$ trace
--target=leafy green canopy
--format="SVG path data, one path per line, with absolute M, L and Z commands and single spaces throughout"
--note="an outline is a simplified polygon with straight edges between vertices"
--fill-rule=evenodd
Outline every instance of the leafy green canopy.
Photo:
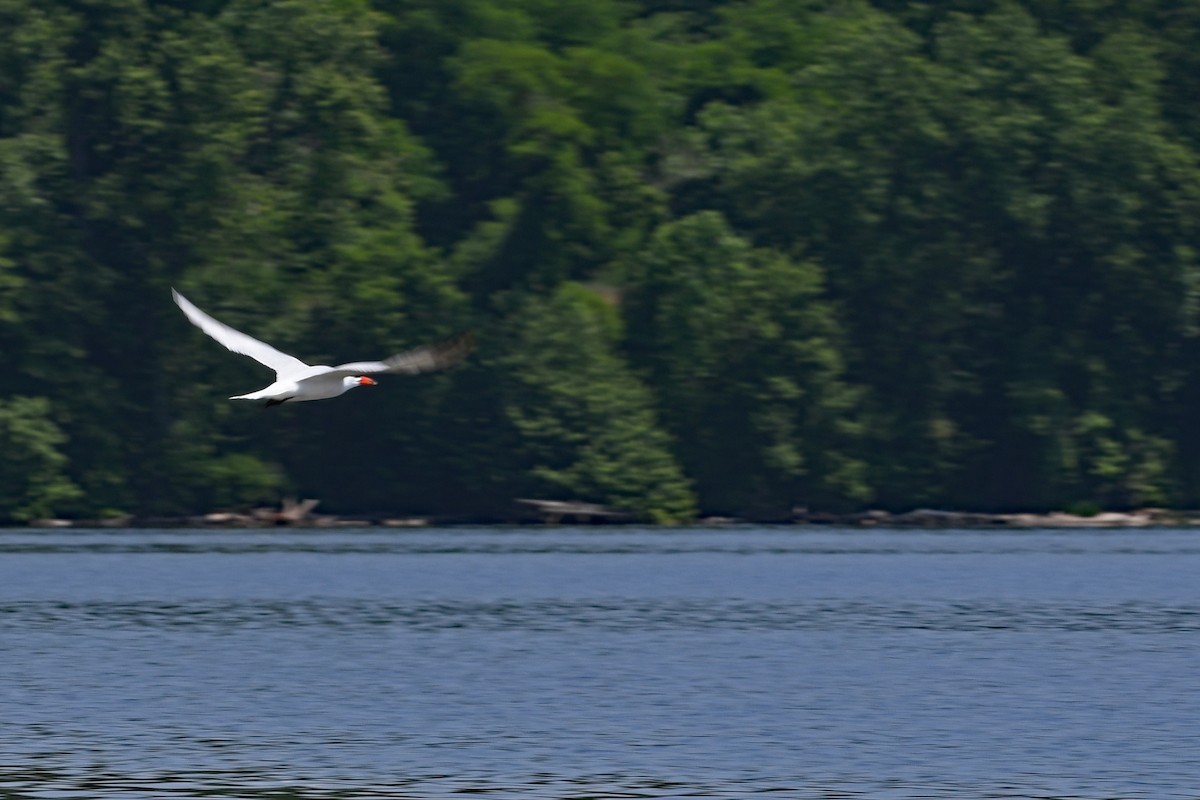
M 621 334 L 619 316 L 602 295 L 578 284 L 564 283 L 549 298 L 528 298 L 506 318 L 500 335 L 502 352 L 486 362 L 491 369 L 502 416 L 500 424 L 510 428 L 514 448 L 509 475 L 514 495 L 559 499 L 587 498 L 635 512 L 639 517 L 656 522 L 674 522 L 689 518 L 695 511 L 693 495 L 670 451 L 670 440 L 658 423 L 651 394 L 616 353 Z
M 1195 105 L 1198 14 L 1176 3 L 1039 2 L 506 0 L 0 0 L 0 405 L 12 453 L 0 489 L 0 515 L 180 513 L 277 501 L 286 492 L 322 498 L 326 510 L 505 519 L 518 496 L 609 502 L 661 522 L 707 512 L 784 518 L 796 507 L 952 505 L 979 509 L 1200 502 L 1200 322 L 1200 129 Z M 168 301 L 173 284 L 223 320 L 315 363 L 374 357 L 471 327 L 481 349 L 464 367 L 319 404 L 259 413 L 222 399 L 266 384 L 268 374 L 195 332 Z
M 867 497 L 861 463 L 855 457 L 857 393 L 843 382 L 839 330 L 829 305 L 822 298 L 822 272 L 813 264 L 793 261 L 776 252 L 750 247 L 717 212 L 702 212 L 662 226 L 634 265 L 627 306 L 634 360 L 647 369 L 662 405 L 664 422 L 674 437 L 683 463 L 710 508 L 725 513 L 747 513 L 783 519 L 800 499 L 827 507 Z
M 65 474 L 66 458 L 59 449 L 67 437 L 50 417 L 50 406 L 45 398 L 14 397 L 0 402 L 0 450 L 4 455 L 0 462 L 0 521 L 23 521 L 51 515 L 54 511 L 72 507 L 81 500 L 81 492 Z

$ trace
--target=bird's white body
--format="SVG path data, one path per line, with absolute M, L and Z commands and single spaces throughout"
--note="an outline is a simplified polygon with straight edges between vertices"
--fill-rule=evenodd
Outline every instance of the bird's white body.
M 297 402 L 325 399 L 336 397 L 357 386 L 362 385 L 359 378 L 336 375 L 332 367 L 324 366 L 311 367 L 315 374 L 305 377 L 297 377 L 278 380 L 266 387 L 255 392 L 230 397 L 231 400 L 273 400 Z
M 471 348 L 470 338 L 464 335 L 443 344 L 421 346 L 381 361 L 351 362 L 334 367 L 323 365 L 312 366 L 269 345 L 232 328 L 206 314 L 172 288 L 174 301 L 194 325 L 231 351 L 248 356 L 277 372 L 275 382 L 258 391 L 230 397 L 234 400 L 266 401 L 267 406 L 288 402 L 314 401 L 336 397 L 357 386 L 374 385 L 375 381 L 362 373 L 416 373 L 439 369 L 461 360 Z

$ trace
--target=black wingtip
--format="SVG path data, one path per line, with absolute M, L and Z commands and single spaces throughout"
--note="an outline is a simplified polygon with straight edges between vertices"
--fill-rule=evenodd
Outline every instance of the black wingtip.
M 467 331 L 456 335 L 444 341 L 437 346 L 437 358 L 441 367 L 448 367 L 463 361 L 474 349 L 476 342 L 474 331 Z
M 465 355 L 470 353 L 474 349 L 476 342 L 476 338 L 473 331 L 466 331 L 452 338 L 451 342 L 455 348 L 462 349 Z

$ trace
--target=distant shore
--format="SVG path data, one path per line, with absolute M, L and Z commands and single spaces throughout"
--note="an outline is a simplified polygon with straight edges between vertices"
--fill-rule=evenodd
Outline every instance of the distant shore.
M 487 518 L 391 515 L 387 514 L 345 515 L 315 513 L 316 501 L 289 501 L 277 508 L 259 508 L 243 512 L 220 511 L 199 515 L 173 516 L 118 516 L 102 519 L 39 519 L 28 522 L 27 527 L 50 529 L 81 528 L 272 528 L 276 527 L 325 528 L 377 527 L 398 529 L 436 526 L 569 525 L 642 525 L 629 514 L 616 509 L 590 503 L 567 501 L 525 500 L 510 516 Z M 1179 510 L 1150 508 L 1130 511 L 1108 511 L 1086 515 L 1061 512 L 1031 513 L 991 513 L 930 509 L 895 512 L 877 510 L 840 514 L 796 509 L 790 517 L 774 519 L 748 519 L 729 517 L 699 517 L 694 526 L 781 525 L 870 528 L 957 528 L 978 529 L 1200 527 L 1200 510 Z

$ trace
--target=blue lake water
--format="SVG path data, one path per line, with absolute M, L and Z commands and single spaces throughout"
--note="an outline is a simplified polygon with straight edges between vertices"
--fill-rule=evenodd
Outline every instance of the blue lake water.
M 683 529 L 424 529 L 420 530 L 154 531 L 0 531 L 0 798 L 447 798 L 470 794 L 502 798 L 1136 798 L 1199 798 L 1200 782 L 1200 530 L 982 532 L 732 528 Z

